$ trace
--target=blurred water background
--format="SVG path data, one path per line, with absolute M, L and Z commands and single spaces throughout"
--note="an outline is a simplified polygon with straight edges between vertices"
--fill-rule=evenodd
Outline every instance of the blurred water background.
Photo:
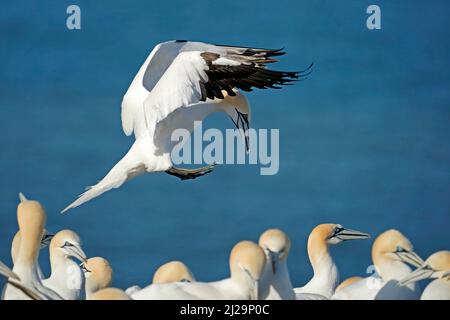
M 0 161 L 0 259 L 10 264 L 10 242 L 17 229 L 16 212 L 19 191 L 42 202 L 48 211 L 48 230 L 73 229 L 81 235 L 87 255 L 107 257 L 114 269 L 114 285 L 124 287 L 149 283 L 156 268 L 167 260 L 180 259 L 189 265 L 198 279 L 208 281 L 228 276 L 228 250 L 241 239 L 257 240 L 260 233 L 270 227 L 280 227 L 290 235 L 292 242 L 289 266 L 294 285 L 302 285 L 313 274 L 306 255 L 307 236 L 315 225 L 325 222 L 335 222 L 376 235 L 389 228 L 398 228 L 412 240 L 418 252 L 425 257 L 439 249 L 449 249 L 450 195 L 450 79 L 448 1 L 375 1 L 382 9 L 382 30 L 371 31 L 366 28 L 366 9 L 373 1 L 356 0 L 350 1 L 207 1 L 27 1 L 4 2 L 0 11 L 1 66 L 0 79 L 1 114 Z M 163 173 L 140 177 L 64 215 L 58 213 L 86 187 L 99 180 L 128 149 L 133 139 L 122 134 L 120 118 L 120 101 L 136 72 L 155 44 L 171 39 L 201 40 L 207 42 L 275 48 L 282 47 L 288 52 L 274 68 L 285 70 L 300 70 L 315 61 L 314 72 L 308 80 L 278 91 L 257 91 L 249 95 L 254 128 L 280 128 L 280 172 L 274 176 L 260 176 L 258 165 L 221 165 L 213 173 L 198 180 L 182 182 Z M 364 275 L 369 264 L 372 240 L 344 244 L 332 249 L 342 276 Z M 82 10 L 82 30 L 70 32 L 66 27 L 66 7 L 74 2 Z M 225 115 L 213 115 L 204 125 L 224 129 L 234 126 Z M 48 253 L 43 251 L 40 263 L 48 273 Z

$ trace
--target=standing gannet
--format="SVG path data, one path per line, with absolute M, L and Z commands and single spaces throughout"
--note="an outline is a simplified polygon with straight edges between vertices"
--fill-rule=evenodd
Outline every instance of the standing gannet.
M 266 259 L 264 252 L 257 244 L 249 241 L 241 241 L 233 247 L 230 256 L 230 278 L 214 282 L 204 283 L 206 282 L 181 282 L 161 284 L 153 284 L 133 294 L 130 298 L 138 300 L 195 300 L 202 299 L 211 300 L 257 300 L 259 297 L 258 292 L 259 282 L 264 269 Z
M 295 293 L 299 296 L 304 293 L 320 295 L 328 299 L 332 297 L 339 280 L 339 275 L 337 267 L 334 262 L 329 251 L 329 245 L 335 245 L 348 240 L 365 239 L 369 238 L 369 234 L 358 231 L 347 229 L 338 224 L 333 224 L 321 224 L 315 227 L 309 236 L 307 246 L 309 259 L 313 268 L 314 274 L 313 278 L 304 286 L 299 288 L 294 289 Z
M 283 55 L 281 49 L 275 50 L 207 44 L 201 42 L 169 41 L 157 45 L 142 65 L 123 98 L 121 115 L 123 132 L 128 136 L 134 132 L 135 142 L 127 153 L 109 172 L 100 182 L 91 187 L 76 200 L 62 211 L 63 212 L 76 207 L 114 188 L 118 188 L 129 179 L 147 172 L 165 172 L 178 177 L 183 180 L 196 178 L 212 171 L 213 165 L 191 170 L 174 167 L 170 155 L 175 142 L 171 141 L 171 135 L 174 129 L 181 128 L 187 129 L 191 132 L 194 128 L 194 121 L 200 121 L 213 112 L 226 112 L 245 138 L 245 144 L 248 150 L 248 132 L 250 121 L 250 109 L 246 99 L 238 90 L 250 91 L 254 88 L 264 89 L 269 88 L 278 88 L 310 73 L 312 65 L 302 72 L 282 72 L 265 69 L 266 64 L 278 61 L 272 57 Z
M 113 271 L 108 261 L 101 257 L 92 257 L 94 258 L 89 258 L 86 262 L 82 264 L 82 268 L 84 272 L 85 276 L 85 298 L 90 299 L 92 294 L 102 289 L 104 289 L 110 286 L 112 282 Z
M 43 285 L 40 278 L 36 267 L 40 246 L 45 225 L 46 217 L 44 209 L 39 202 L 26 200 L 18 204 L 17 217 L 21 236 L 20 241 L 19 251 L 12 271 L 20 278 L 21 284 L 41 294 L 46 299 L 53 299 L 57 300 L 62 299 L 57 293 Z M 4 293 L 4 299 L 13 300 L 30 299 L 23 292 L 7 283 Z
M 70 230 L 62 230 L 54 236 L 50 244 L 50 257 L 51 273 L 50 277 L 42 281 L 45 286 L 53 290 L 66 300 L 75 300 L 80 298 L 80 294 L 84 283 L 84 276 L 83 272 L 78 264 L 74 262 L 71 258 L 75 258 L 81 262 L 85 262 L 87 258 L 81 247 L 81 241 L 79 236 L 74 232 Z
M 421 300 L 450 300 L 450 251 L 439 251 L 430 256 L 423 264 L 400 281 L 400 285 L 404 286 L 413 283 L 426 279 L 435 279 L 422 291 Z
M 260 299 L 269 300 L 295 300 L 295 293 L 294 293 L 287 266 L 287 259 L 289 254 L 291 243 L 289 238 L 282 230 L 276 229 L 268 229 L 259 237 L 259 244 L 263 249 L 266 255 L 266 262 L 264 272 L 260 282 Z
M 13 264 L 14 265 L 17 256 L 19 252 L 21 235 L 20 230 L 18 230 L 14 236 L 13 239 L 11 246 L 11 256 Z M 41 242 L 40 249 L 42 249 L 46 247 L 50 244 L 50 242 L 54 235 L 50 233 L 45 229 L 44 228 Z M 40 279 L 44 279 L 43 273 L 37 260 L 36 262 L 36 266 Z M 19 198 L 20 202 L 28 201 L 28 200 L 23 193 L 19 193 Z
M 89 300 L 131 300 L 131 299 L 123 290 L 116 288 L 106 288 L 98 291 L 94 293 L 90 296 Z
M 333 297 L 333 299 L 350 300 L 371 300 L 378 299 L 382 300 L 397 299 L 418 299 L 420 296 L 420 289 L 413 284 L 409 284 L 408 287 L 402 287 L 398 285 L 398 281 L 402 279 L 412 271 L 405 261 L 418 267 L 422 265 L 423 261 L 413 250 L 411 242 L 401 233 L 395 229 L 391 229 L 380 234 L 376 239 L 372 247 L 372 258 L 377 274 L 367 277 L 348 286 L 340 290 Z

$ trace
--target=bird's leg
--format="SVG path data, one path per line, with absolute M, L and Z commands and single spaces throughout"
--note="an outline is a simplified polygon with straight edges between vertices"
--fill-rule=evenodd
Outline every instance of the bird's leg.
M 215 164 L 215 163 L 213 164 L 195 169 L 186 169 L 174 167 L 171 167 L 169 170 L 165 171 L 167 174 L 175 176 L 181 179 L 182 180 L 194 179 L 201 176 L 205 175 L 209 173 L 214 170 Z

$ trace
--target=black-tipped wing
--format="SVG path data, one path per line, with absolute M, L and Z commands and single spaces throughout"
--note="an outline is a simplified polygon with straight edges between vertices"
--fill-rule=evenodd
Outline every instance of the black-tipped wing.
M 309 73 L 310 68 L 302 72 L 285 72 L 266 69 L 266 65 L 278 61 L 273 58 L 285 53 L 279 50 L 212 45 L 198 42 L 173 42 L 177 47 L 170 50 L 178 52 L 168 65 L 166 62 L 162 74 L 155 69 L 154 74 L 161 74 L 157 81 L 153 78 L 153 86 L 144 102 L 144 109 L 126 110 L 125 115 L 129 123 L 134 125 L 133 130 L 138 135 L 152 123 L 160 121 L 168 116 L 174 110 L 214 98 L 224 99 L 223 91 L 235 96 L 233 89 L 239 89 L 245 91 L 250 91 L 254 88 L 264 89 L 269 88 L 279 88 L 301 78 Z M 165 52 L 167 44 L 161 44 L 158 52 Z M 150 62 L 149 66 L 157 57 L 157 53 Z M 151 77 L 152 71 L 147 75 Z M 171 56 L 175 55 L 172 51 Z M 146 69 L 151 71 L 150 67 Z

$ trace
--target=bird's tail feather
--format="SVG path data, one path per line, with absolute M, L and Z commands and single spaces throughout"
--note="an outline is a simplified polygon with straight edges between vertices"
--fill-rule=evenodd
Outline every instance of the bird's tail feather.
M 87 187 L 85 192 L 79 196 L 76 200 L 64 209 L 61 213 L 65 213 L 69 210 L 79 206 L 84 203 L 112 189 L 120 187 L 124 182 L 144 172 L 145 172 L 145 167 L 135 144 L 134 144 L 128 152 L 109 172 L 104 178 L 95 185 Z

